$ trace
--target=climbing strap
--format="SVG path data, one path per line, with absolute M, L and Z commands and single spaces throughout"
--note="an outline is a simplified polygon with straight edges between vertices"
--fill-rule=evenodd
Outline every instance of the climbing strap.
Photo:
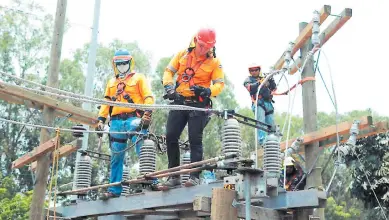
M 274 91 L 273 90 L 272 95 L 287 95 L 289 92 L 290 91 L 296 88 L 298 84 L 299 85 L 300 84 L 301 85 L 306 82 L 309 81 L 314 81 L 315 79 L 315 77 L 305 77 L 305 78 L 299 81 L 297 82 L 299 83 L 297 83 L 291 87 L 290 88 L 290 89 L 285 91 L 285 92 L 280 93 L 276 93 L 276 91 Z
M 53 181 L 54 183 L 54 188 L 55 188 L 53 201 L 54 205 L 53 213 L 54 215 L 54 219 L 56 219 L 56 209 L 57 189 L 57 180 L 58 176 L 59 156 L 59 150 L 58 150 L 60 143 L 60 130 L 58 127 L 56 130 L 56 139 L 55 148 L 53 152 L 52 153 L 53 157 L 52 162 L 52 170 L 50 180 L 49 190 L 49 194 L 48 203 L 50 204 L 52 190 L 53 188 Z M 50 210 L 48 207 L 47 212 L 46 220 L 49 220 L 50 216 Z M 55 178 L 54 175 L 54 171 L 55 173 Z

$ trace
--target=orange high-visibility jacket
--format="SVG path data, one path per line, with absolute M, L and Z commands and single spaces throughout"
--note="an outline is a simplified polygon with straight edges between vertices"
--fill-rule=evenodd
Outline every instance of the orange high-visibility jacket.
M 128 103 L 128 101 L 123 98 L 123 94 L 116 96 L 117 87 L 120 82 L 123 82 L 125 85 L 124 91 L 127 93 L 135 104 L 154 104 L 154 98 L 149 85 L 144 74 L 138 73 L 132 74 L 123 80 L 118 79 L 114 78 L 108 81 L 105 92 L 105 99 L 111 101 L 111 97 L 116 97 L 116 102 Z M 124 107 L 113 106 L 111 114 L 113 116 L 122 113 L 130 113 L 135 111 L 136 109 L 132 108 Z M 108 117 L 110 105 L 101 105 L 99 113 L 99 119 L 104 118 L 103 121 Z
M 219 59 L 211 57 L 209 58 L 196 58 L 193 49 L 189 54 L 187 49 L 181 51 L 173 57 L 169 64 L 165 70 L 163 77 L 163 85 L 174 85 L 173 78 L 176 73 L 178 78 L 182 75 L 187 67 L 187 62 L 188 56 L 192 56 L 192 60 L 191 67 L 194 67 L 198 62 L 202 62 L 198 69 L 195 72 L 193 79 L 195 85 L 200 86 L 211 89 L 211 96 L 216 96 L 220 94 L 224 87 L 224 74 Z M 194 92 L 190 90 L 189 86 L 189 82 L 181 82 L 176 89 L 177 93 L 178 93 L 185 97 L 194 96 Z

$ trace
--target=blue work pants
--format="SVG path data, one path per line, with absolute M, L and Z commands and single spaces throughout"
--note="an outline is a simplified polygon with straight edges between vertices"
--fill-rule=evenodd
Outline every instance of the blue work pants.
M 123 169 L 126 150 L 127 144 L 127 140 L 130 136 L 132 144 L 136 142 L 139 137 L 140 140 L 141 136 L 128 134 L 110 134 L 111 138 L 111 160 L 110 167 L 111 171 L 110 178 L 110 183 L 118 182 L 122 182 Z M 141 119 L 137 117 L 131 117 L 124 120 L 111 120 L 110 132 L 133 132 L 138 129 L 141 122 Z M 120 195 L 122 191 L 122 186 L 121 185 L 117 186 L 108 187 L 108 191 L 116 195 Z M 138 158 L 140 154 L 140 149 L 143 144 L 143 139 L 135 145 L 135 150 Z M 146 129 L 142 129 L 139 133 L 146 133 L 147 131 Z M 125 143 L 117 141 L 118 140 L 125 140 Z
M 266 101 L 263 99 L 259 99 L 258 102 L 257 112 L 257 116 L 256 120 L 273 126 L 274 124 L 274 109 L 273 105 L 271 101 Z M 268 133 L 262 130 L 258 129 L 257 130 L 258 142 L 261 146 L 264 142 L 265 138 L 267 134 Z M 254 113 L 255 116 L 255 101 L 252 106 L 252 110 Z

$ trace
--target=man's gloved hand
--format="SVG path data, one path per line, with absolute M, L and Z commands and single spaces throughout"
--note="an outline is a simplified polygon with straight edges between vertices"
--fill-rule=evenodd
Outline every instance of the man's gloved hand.
M 167 85 L 165 86 L 164 86 L 166 93 L 166 97 L 170 100 L 174 100 L 178 98 L 178 95 L 175 90 L 173 86 L 171 85 Z
M 98 130 L 103 131 L 104 130 L 104 126 L 105 126 L 103 121 L 99 120 L 99 121 L 97 126 Z
M 142 117 L 142 121 L 143 125 L 144 125 L 148 126 L 150 124 L 151 120 L 152 112 L 150 111 L 145 111 Z
M 199 86 L 194 86 L 193 89 L 194 87 L 194 92 L 196 96 L 206 97 L 210 97 L 211 96 L 211 92 L 210 88 L 206 88 Z
M 103 121 L 99 120 L 98 124 L 96 128 L 97 131 L 103 131 L 104 130 L 104 126 L 105 126 Z M 98 137 L 102 137 L 103 135 L 103 133 L 97 133 Z

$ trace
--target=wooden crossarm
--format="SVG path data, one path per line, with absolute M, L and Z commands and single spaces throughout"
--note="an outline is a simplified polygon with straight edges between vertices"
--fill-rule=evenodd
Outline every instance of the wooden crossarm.
M 32 151 L 25 154 L 21 157 L 12 162 L 12 169 L 17 169 L 22 167 L 25 165 L 37 160 L 37 158 L 45 154 L 50 151 L 53 151 L 55 148 L 57 142 L 57 138 L 55 137 L 33 149 Z
M 77 107 L 71 104 L 64 103 L 53 98 L 46 96 L 37 94 L 17 86 L 0 81 L 0 98 L 8 102 L 18 104 L 23 104 L 29 107 L 43 109 L 43 105 L 49 106 L 55 109 L 55 114 L 60 116 L 64 116 L 70 113 L 72 116 L 68 119 L 76 122 L 89 125 L 89 126 L 96 127 L 98 122 L 97 119 L 97 115 L 91 112 L 86 111 L 79 107 Z
M 304 140 L 302 144 L 304 145 L 322 141 L 336 136 L 336 127 L 337 126 L 334 125 L 327 127 L 320 130 L 303 135 L 302 137 Z M 353 123 L 354 122 L 343 122 L 338 124 L 338 129 L 339 135 L 343 135 L 348 134 Z M 361 130 L 366 128 L 370 126 L 371 124 L 371 116 L 365 116 L 360 119 L 359 129 Z M 282 142 L 280 146 L 282 151 L 285 150 L 286 142 Z M 296 139 L 292 139 L 288 141 L 288 146 L 290 147 L 291 145 Z
M 348 8 L 347 8 L 342 11 L 342 12 L 339 17 L 338 17 L 331 22 L 328 26 L 319 36 L 321 46 L 322 46 L 345 24 L 352 16 L 352 9 Z M 299 58 L 296 61 L 296 65 L 294 65 L 291 69 L 290 74 L 294 74 L 297 70 L 297 65 L 300 69 L 302 65 L 302 60 L 303 59 Z
M 293 56 L 304 44 L 312 35 L 313 22 L 311 21 L 304 29 L 296 39 L 294 42 L 294 46 L 291 52 L 291 56 L 293 57 Z M 328 5 L 324 5 L 320 11 L 320 24 L 322 24 L 328 17 L 331 13 L 331 6 Z M 283 53 L 274 66 L 274 69 L 277 70 L 281 69 L 284 63 L 284 53 Z
M 80 140 L 75 140 L 77 141 L 73 141 L 71 144 L 67 144 L 63 146 L 58 149 L 59 153 L 59 158 L 65 157 L 76 151 L 81 148 L 82 144 L 82 141 Z M 35 171 L 36 169 L 37 163 L 35 160 L 31 165 L 30 170 Z
M 383 132 L 387 132 L 389 130 L 389 126 L 387 121 L 381 121 L 379 122 L 374 124 L 374 126 L 372 126 L 366 127 L 360 130 L 357 139 L 360 139 L 366 137 L 375 135 Z M 326 147 L 333 146 L 335 143 L 336 145 L 336 136 L 320 141 L 319 142 L 319 146 L 322 147 Z M 351 134 L 347 133 L 345 134 L 340 136 L 340 143 L 344 143 L 347 142 L 350 135 Z

